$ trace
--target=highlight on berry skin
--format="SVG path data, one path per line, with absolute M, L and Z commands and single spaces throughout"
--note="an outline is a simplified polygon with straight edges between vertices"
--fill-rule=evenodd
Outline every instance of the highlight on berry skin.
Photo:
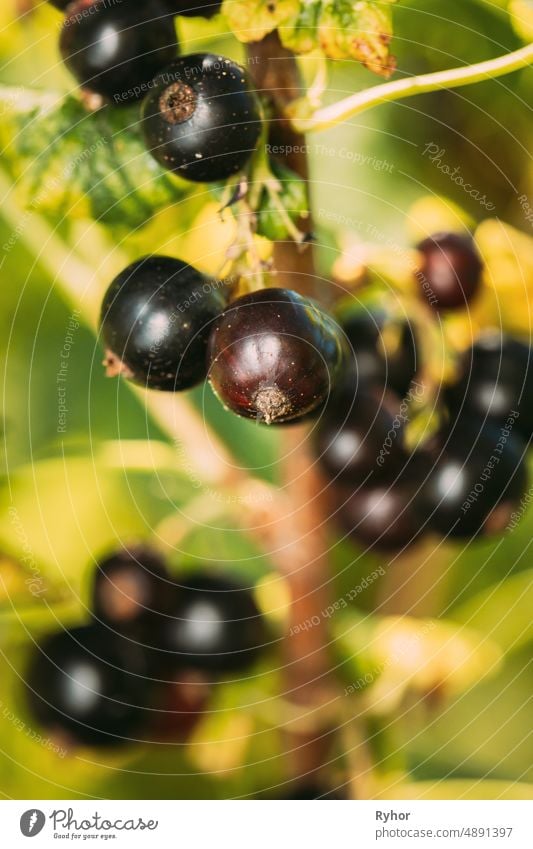
M 142 105 L 141 125 L 147 149 L 162 167 L 194 182 L 211 182 L 224 180 L 240 171 L 247 165 L 257 145 L 262 128 L 261 106 L 246 70 L 231 60 L 222 56 L 208 53 L 180 57 L 162 70 L 156 77 Z

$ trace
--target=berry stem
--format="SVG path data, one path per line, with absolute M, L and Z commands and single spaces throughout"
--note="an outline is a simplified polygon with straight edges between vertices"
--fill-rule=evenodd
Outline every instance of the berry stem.
M 500 57 L 472 65 L 416 76 L 379 85 L 356 93 L 332 105 L 320 109 L 308 117 L 293 117 L 292 126 L 296 131 L 304 132 L 325 130 L 351 118 L 374 106 L 423 93 L 444 89 L 449 89 L 497 78 L 533 64 L 533 43 Z
M 317 720 L 317 727 L 309 734 L 287 733 L 286 752 L 290 772 L 296 777 L 311 780 L 327 766 L 335 724 L 321 721 L 324 705 L 335 701 L 338 695 L 330 679 L 327 620 L 323 613 L 329 602 L 329 575 L 326 512 L 320 495 L 321 489 L 314 462 L 308 449 L 305 428 L 292 427 L 284 436 L 281 472 L 288 503 L 274 529 L 271 555 L 290 587 L 292 599 L 287 635 L 284 646 L 285 674 L 285 697 L 292 702 L 305 706 L 308 718 Z M 281 46 L 277 34 L 271 34 L 260 42 L 248 45 L 249 68 L 257 88 L 272 105 L 273 112 L 269 127 L 270 141 L 292 151 L 287 164 L 305 180 L 309 175 L 304 139 L 293 129 L 284 112 L 286 105 L 300 94 L 300 82 L 294 55 Z M 274 257 L 277 286 L 295 289 L 303 294 L 312 293 L 316 282 L 311 245 L 303 252 L 297 243 L 289 241 L 275 244 Z M 307 231 L 310 226 L 309 217 L 303 223 Z M 312 627 L 301 627 L 308 621 L 315 623 Z

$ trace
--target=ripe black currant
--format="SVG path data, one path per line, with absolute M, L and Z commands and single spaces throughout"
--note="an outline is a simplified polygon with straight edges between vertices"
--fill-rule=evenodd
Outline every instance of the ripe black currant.
M 497 424 L 503 424 L 512 412 L 516 419 L 514 427 L 528 442 L 533 434 L 533 361 L 531 348 L 520 341 L 494 333 L 487 333 L 479 338 L 470 349 L 465 352 L 460 363 L 460 375 L 458 381 L 446 391 L 446 400 L 452 413 L 475 414 L 483 419 L 487 418 Z
M 482 262 L 471 237 L 449 232 L 451 233 L 438 233 L 422 241 L 417 247 L 421 257 L 418 279 L 423 294 L 431 305 L 438 311 L 452 310 L 465 307 L 477 293 L 481 283 Z
M 397 550 L 408 546 L 419 540 L 423 531 L 423 523 L 421 515 L 415 506 L 415 499 L 418 483 L 418 476 L 402 473 L 396 480 L 384 481 L 377 479 L 366 484 L 353 492 L 345 488 L 340 488 L 337 497 L 339 509 L 338 515 L 342 525 L 353 539 L 370 548 L 386 551 Z
M 485 534 L 500 533 L 507 523 L 514 505 L 522 496 L 527 484 L 527 473 L 524 458 L 524 444 L 521 439 L 489 423 L 470 417 L 457 421 L 437 438 L 433 447 L 434 461 L 429 475 L 420 489 L 417 500 L 418 509 L 427 516 L 430 527 L 443 535 L 460 538 L 468 538 L 481 531 Z
M 159 0 L 150 3 L 148 9 L 134 0 L 123 0 L 121 4 L 110 3 L 105 0 L 78 0 L 68 6 L 67 13 L 60 36 L 60 49 L 65 64 L 83 88 L 101 95 L 116 105 L 124 105 L 143 96 L 155 74 L 175 57 L 177 49 L 174 21 Z
M 134 548 L 119 551 L 101 561 L 95 570 L 92 589 L 92 613 L 98 621 L 120 628 L 128 627 L 150 622 L 159 614 L 163 613 L 168 605 L 169 591 L 172 585 L 170 577 L 160 556 L 153 551 L 146 548 Z
M 344 363 L 340 329 L 315 303 L 290 290 L 273 288 L 258 291 L 241 297 L 231 303 L 213 326 L 209 343 L 208 360 L 209 364 L 208 379 L 213 389 L 223 404 L 240 415 L 268 423 L 284 423 L 304 416 L 319 407 L 327 398 Z
M 189 388 L 206 377 L 206 351 L 211 322 L 224 308 L 225 300 L 220 282 L 211 280 L 181 260 L 163 256 L 147 256 L 133 263 L 121 272 L 111 284 L 104 298 L 101 314 L 101 327 L 107 355 L 106 363 L 108 376 L 120 374 L 145 387 L 163 390 L 181 390 Z
M 176 60 L 155 78 L 153 87 L 142 106 L 143 131 L 147 148 L 162 166 L 196 182 L 210 182 L 224 179 L 244 168 L 255 148 L 261 131 L 260 103 L 256 95 L 250 90 L 248 78 L 244 69 L 229 59 L 211 54 L 194 54 Z
M 349 361 L 349 375 L 353 383 L 362 382 L 367 385 L 386 386 L 400 397 L 405 397 L 417 370 L 417 342 L 415 330 L 406 320 L 392 320 L 385 310 L 377 308 L 367 309 L 359 305 L 354 305 L 342 311 L 339 320 L 347 338 L 352 355 Z M 395 338 L 395 343 L 391 351 L 384 343 L 383 337 L 386 327 L 390 327 Z
M 376 475 L 384 466 L 390 472 L 392 465 L 397 466 L 402 454 L 402 433 L 396 422 L 393 412 L 382 398 L 369 392 L 357 392 L 347 413 L 338 415 L 342 405 L 330 404 L 313 434 L 315 453 L 320 465 L 330 478 L 344 480 L 358 486 L 371 474 Z
M 172 14 L 189 17 L 201 16 L 207 18 L 213 17 L 220 10 L 221 0 L 165 0 L 166 6 Z
M 106 631 L 91 625 L 57 633 L 47 637 L 35 649 L 28 668 L 26 683 L 30 708 L 38 720 L 47 728 L 65 733 L 77 743 L 87 745 L 114 746 L 126 741 L 139 728 L 147 702 L 146 669 L 143 656 L 132 642 L 120 639 L 110 639 Z
M 235 671 L 247 668 L 260 652 L 266 640 L 266 629 L 261 615 L 249 590 L 231 579 L 207 572 L 193 574 L 182 582 L 177 589 L 173 605 L 168 617 L 162 620 L 160 646 L 165 653 L 166 668 L 189 668 L 208 671 Z

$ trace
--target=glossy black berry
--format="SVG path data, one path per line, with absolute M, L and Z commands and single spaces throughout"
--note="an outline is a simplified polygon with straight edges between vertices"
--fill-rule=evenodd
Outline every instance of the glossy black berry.
M 209 19 L 219 12 L 221 5 L 221 0 L 165 0 L 166 6 L 172 14 L 189 17 L 201 16 Z
M 123 549 L 100 561 L 94 572 L 92 590 L 92 613 L 98 621 L 115 627 L 119 629 L 149 623 L 166 610 L 172 585 L 171 579 L 160 556 L 149 548 L 139 548 Z
M 183 261 L 165 256 L 149 256 L 136 261 L 121 272 L 111 284 L 104 298 L 101 314 L 101 329 L 106 351 L 107 372 L 109 376 L 121 374 L 144 387 L 163 390 L 181 390 L 189 388 L 204 379 L 206 374 L 206 349 L 212 321 L 224 308 L 225 300 L 221 282 L 211 280 Z
M 430 527 L 446 537 L 469 538 L 481 531 L 485 534 L 499 533 L 504 529 L 515 504 L 523 496 L 527 483 L 527 473 L 524 458 L 524 442 L 512 434 L 512 427 L 501 428 L 469 417 L 456 422 L 436 440 L 430 473 L 419 492 L 417 504 L 421 512 L 427 515 Z
M 348 364 L 347 376 L 354 385 L 365 384 L 381 387 L 385 386 L 402 398 L 407 394 L 418 367 L 418 357 L 416 333 L 412 325 L 404 319 L 393 319 L 385 310 L 377 308 L 368 309 L 356 304 L 342 310 L 339 316 L 339 321 L 345 333 L 351 354 Z
M 320 465 L 329 478 L 343 480 L 358 486 L 370 476 L 377 476 L 385 467 L 389 473 L 394 465 L 396 469 L 402 457 L 403 438 L 401 421 L 389 407 L 384 399 L 377 394 L 359 391 L 355 395 L 348 411 L 344 414 L 343 409 L 334 403 L 330 405 L 321 419 L 313 435 L 315 454 Z
M 145 95 L 154 76 L 176 56 L 177 44 L 173 18 L 159 1 L 155 0 L 146 7 L 135 0 L 124 0 L 120 3 L 111 3 L 106 0 L 79 0 L 68 7 L 60 38 L 60 50 L 65 64 L 83 88 L 101 95 L 115 105 L 124 105 Z
M 479 338 L 472 347 L 466 351 L 461 360 L 458 381 L 446 390 L 446 400 L 452 413 L 466 416 L 474 414 L 483 419 L 487 418 L 496 424 L 503 424 L 511 413 L 516 413 L 514 429 L 528 441 L 533 433 L 533 361 L 531 347 L 517 340 L 494 333 L 488 333 Z
M 244 168 L 255 148 L 261 131 L 260 101 L 250 88 L 248 77 L 244 69 L 229 59 L 211 54 L 194 54 L 176 60 L 156 77 L 153 87 L 143 103 L 142 114 L 142 128 L 147 148 L 162 166 L 196 182 L 210 182 L 224 179 Z
M 437 233 L 421 242 L 417 247 L 421 257 L 419 270 L 417 277 L 423 295 L 431 306 L 438 311 L 454 310 L 466 307 L 479 290 L 483 265 L 474 243 L 470 237 L 454 233 Z
M 209 343 L 209 382 L 222 403 L 237 414 L 270 424 L 287 422 L 304 416 L 319 407 L 327 398 L 342 367 L 343 359 L 342 337 L 338 327 L 315 303 L 290 290 L 273 288 L 258 291 L 239 298 L 232 303 L 214 324 Z
M 243 670 L 250 666 L 266 642 L 266 631 L 263 619 L 249 589 L 226 577 L 203 572 L 194 574 L 180 582 L 170 614 L 162 622 L 160 644 L 167 668 L 190 668 L 214 672 Z
M 337 497 L 338 516 L 343 527 L 352 538 L 366 547 L 386 551 L 392 551 L 404 548 L 418 541 L 424 533 L 422 516 L 415 504 L 415 498 L 419 481 L 408 474 L 400 475 L 397 479 L 388 481 L 374 480 L 352 492 L 346 487 L 339 490 Z
M 145 705 L 149 699 L 144 658 L 135 645 L 126 640 L 110 639 L 107 632 L 95 626 L 86 626 L 50 635 L 34 648 L 25 680 L 30 708 L 37 720 L 52 731 L 61 733 L 79 744 L 113 746 L 125 742 L 135 734 L 143 719 Z

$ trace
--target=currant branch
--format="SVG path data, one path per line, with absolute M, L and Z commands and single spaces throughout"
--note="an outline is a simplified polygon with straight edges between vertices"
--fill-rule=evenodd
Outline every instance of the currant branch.
M 321 131 L 335 126 L 375 106 L 420 94 L 445 89 L 451 89 L 500 77 L 533 64 L 533 43 L 500 57 L 464 67 L 456 68 L 394 81 L 363 90 L 332 105 L 319 110 L 307 117 L 297 113 L 307 108 L 305 99 L 292 103 L 287 110 L 288 115 L 292 117 L 292 125 L 297 132 Z

